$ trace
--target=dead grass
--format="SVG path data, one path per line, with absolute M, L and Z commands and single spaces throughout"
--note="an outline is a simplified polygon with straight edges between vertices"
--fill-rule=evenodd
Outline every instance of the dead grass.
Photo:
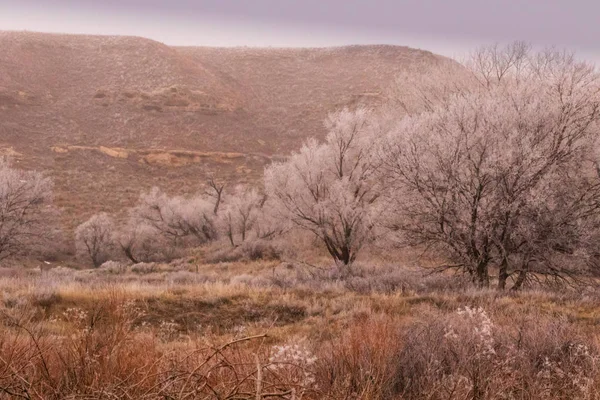
M 128 268 L 110 272 L 102 269 L 75 271 L 63 268 L 44 272 L 3 270 L 0 277 L 0 390 L 31 398 L 257 398 L 257 393 L 277 393 L 280 398 L 399 399 L 597 398 L 600 390 L 598 322 L 600 318 L 597 292 L 590 290 L 556 292 L 537 290 L 509 294 L 469 289 L 448 283 L 442 288 L 435 280 L 417 284 L 418 271 L 397 267 L 397 275 L 404 275 L 404 288 L 358 290 L 339 277 L 317 285 L 324 277 L 317 277 L 283 287 L 272 280 L 273 269 L 281 268 L 295 281 L 294 270 L 273 262 L 241 262 L 200 266 L 196 273 L 194 264 L 160 265 L 137 273 Z M 360 270 L 374 281 L 389 280 L 390 267 L 363 266 Z M 276 355 L 291 358 L 276 368 L 270 367 Z M 259 336 L 239 343 L 234 340 Z M 215 350 L 229 343 L 223 351 Z

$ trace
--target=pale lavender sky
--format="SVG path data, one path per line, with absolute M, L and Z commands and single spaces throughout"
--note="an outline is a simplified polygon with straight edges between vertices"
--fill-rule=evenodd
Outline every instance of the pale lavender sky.
M 12 0 L 0 0 L 0 30 L 24 30 L 52 32 L 135 35 L 151 38 L 172 45 L 251 46 L 320 46 L 381 43 L 405 45 L 426 49 L 450 56 L 460 56 L 473 47 L 484 44 L 524 40 L 540 46 L 554 45 L 575 50 L 580 56 L 596 62 L 600 62 L 600 1 L 596 0 L 331 0 L 169 0 Z

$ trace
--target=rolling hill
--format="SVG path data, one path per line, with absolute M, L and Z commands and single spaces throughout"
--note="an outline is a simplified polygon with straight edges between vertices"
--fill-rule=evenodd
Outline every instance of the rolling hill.
M 357 46 L 301 49 L 172 47 L 145 38 L 46 34 L 23 32 L 0 32 L 0 154 L 8 155 L 18 167 L 46 171 L 55 181 L 55 201 L 63 210 L 65 225 L 71 227 L 98 211 L 117 211 L 134 204 L 142 190 L 158 185 L 171 193 L 195 192 L 203 185 L 206 175 L 212 173 L 229 182 L 244 182 L 258 179 L 265 165 L 299 147 L 308 136 L 322 137 L 326 134 L 322 122 L 328 113 L 345 106 L 376 105 L 382 102 L 387 88 L 398 73 L 408 68 L 423 68 L 435 64 L 447 66 L 449 73 L 458 72 L 459 64 L 426 51 L 396 46 Z

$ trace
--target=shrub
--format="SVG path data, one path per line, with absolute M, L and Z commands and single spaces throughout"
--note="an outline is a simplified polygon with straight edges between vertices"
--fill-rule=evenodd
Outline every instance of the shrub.
M 265 240 L 255 240 L 244 242 L 238 246 L 233 248 L 220 248 L 218 249 L 207 257 L 207 262 L 214 264 L 224 262 L 248 261 L 265 260 L 278 260 L 281 258 L 283 251 L 277 243 Z
M 141 262 L 143 263 L 138 263 L 131 266 L 130 268 L 131 272 L 142 274 L 146 274 L 156 272 L 158 268 L 158 264 L 156 263 L 147 263 Z
M 13 256 L 26 253 L 39 244 L 53 231 L 48 226 L 51 208 L 49 206 L 51 199 L 51 181 L 40 173 L 23 171 L 11 168 L 5 160 L 0 157 L 0 260 Z
M 101 213 L 93 216 L 85 222 L 78 226 L 75 232 L 77 250 L 80 255 L 91 259 L 93 266 L 98 267 L 108 260 L 114 248 L 114 239 L 113 241 L 114 225 L 113 220 L 105 213 Z
M 535 393 L 535 398 L 543 399 L 564 398 L 593 398 L 599 393 L 593 383 L 598 381 L 600 355 L 594 346 L 581 340 L 571 326 L 560 320 L 554 320 L 538 316 L 518 325 L 516 333 L 514 326 L 497 326 L 483 309 L 467 306 L 450 315 L 444 316 L 437 315 L 422 325 L 413 327 L 405 337 L 405 345 L 399 356 L 397 391 L 403 398 L 412 399 L 430 398 L 434 399 L 453 398 L 515 398 L 527 393 Z
M 119 274 L 124 272 L 126 268 L 126 266 L 120 262 L 118 261 L 110 260 L 103 263 L 100 268 L 104 271 L 111 274 Z

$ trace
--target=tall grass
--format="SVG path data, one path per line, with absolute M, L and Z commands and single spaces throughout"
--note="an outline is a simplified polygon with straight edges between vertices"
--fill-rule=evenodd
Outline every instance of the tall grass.
M 278 284 L 268 279 L 282 278 L 286 267 L 274 273 L 267 267 L 260 282 L 239 278 L 243 265 L 231 265 L 221 272 L 221 280 L 202 280 L 183 270 L 112 273 L 95 270 L 89 274 L 7 274 L 0 282 L 0 398 L 49 399 L 440 399 L 600 399 L 600 343 L 596 325 L 600 317 L 594 293 L 530 291 L 511 295 L 488 290 L 464 290 L 459 281 L 442 284 L 441 278 L 426 279 L 426 287 L 419 286 L 409 273 L 393 282 L 394 275 L 388 267 L 379 272 L 364 265 L 347 277 L 290 270 L 285 282 Z

